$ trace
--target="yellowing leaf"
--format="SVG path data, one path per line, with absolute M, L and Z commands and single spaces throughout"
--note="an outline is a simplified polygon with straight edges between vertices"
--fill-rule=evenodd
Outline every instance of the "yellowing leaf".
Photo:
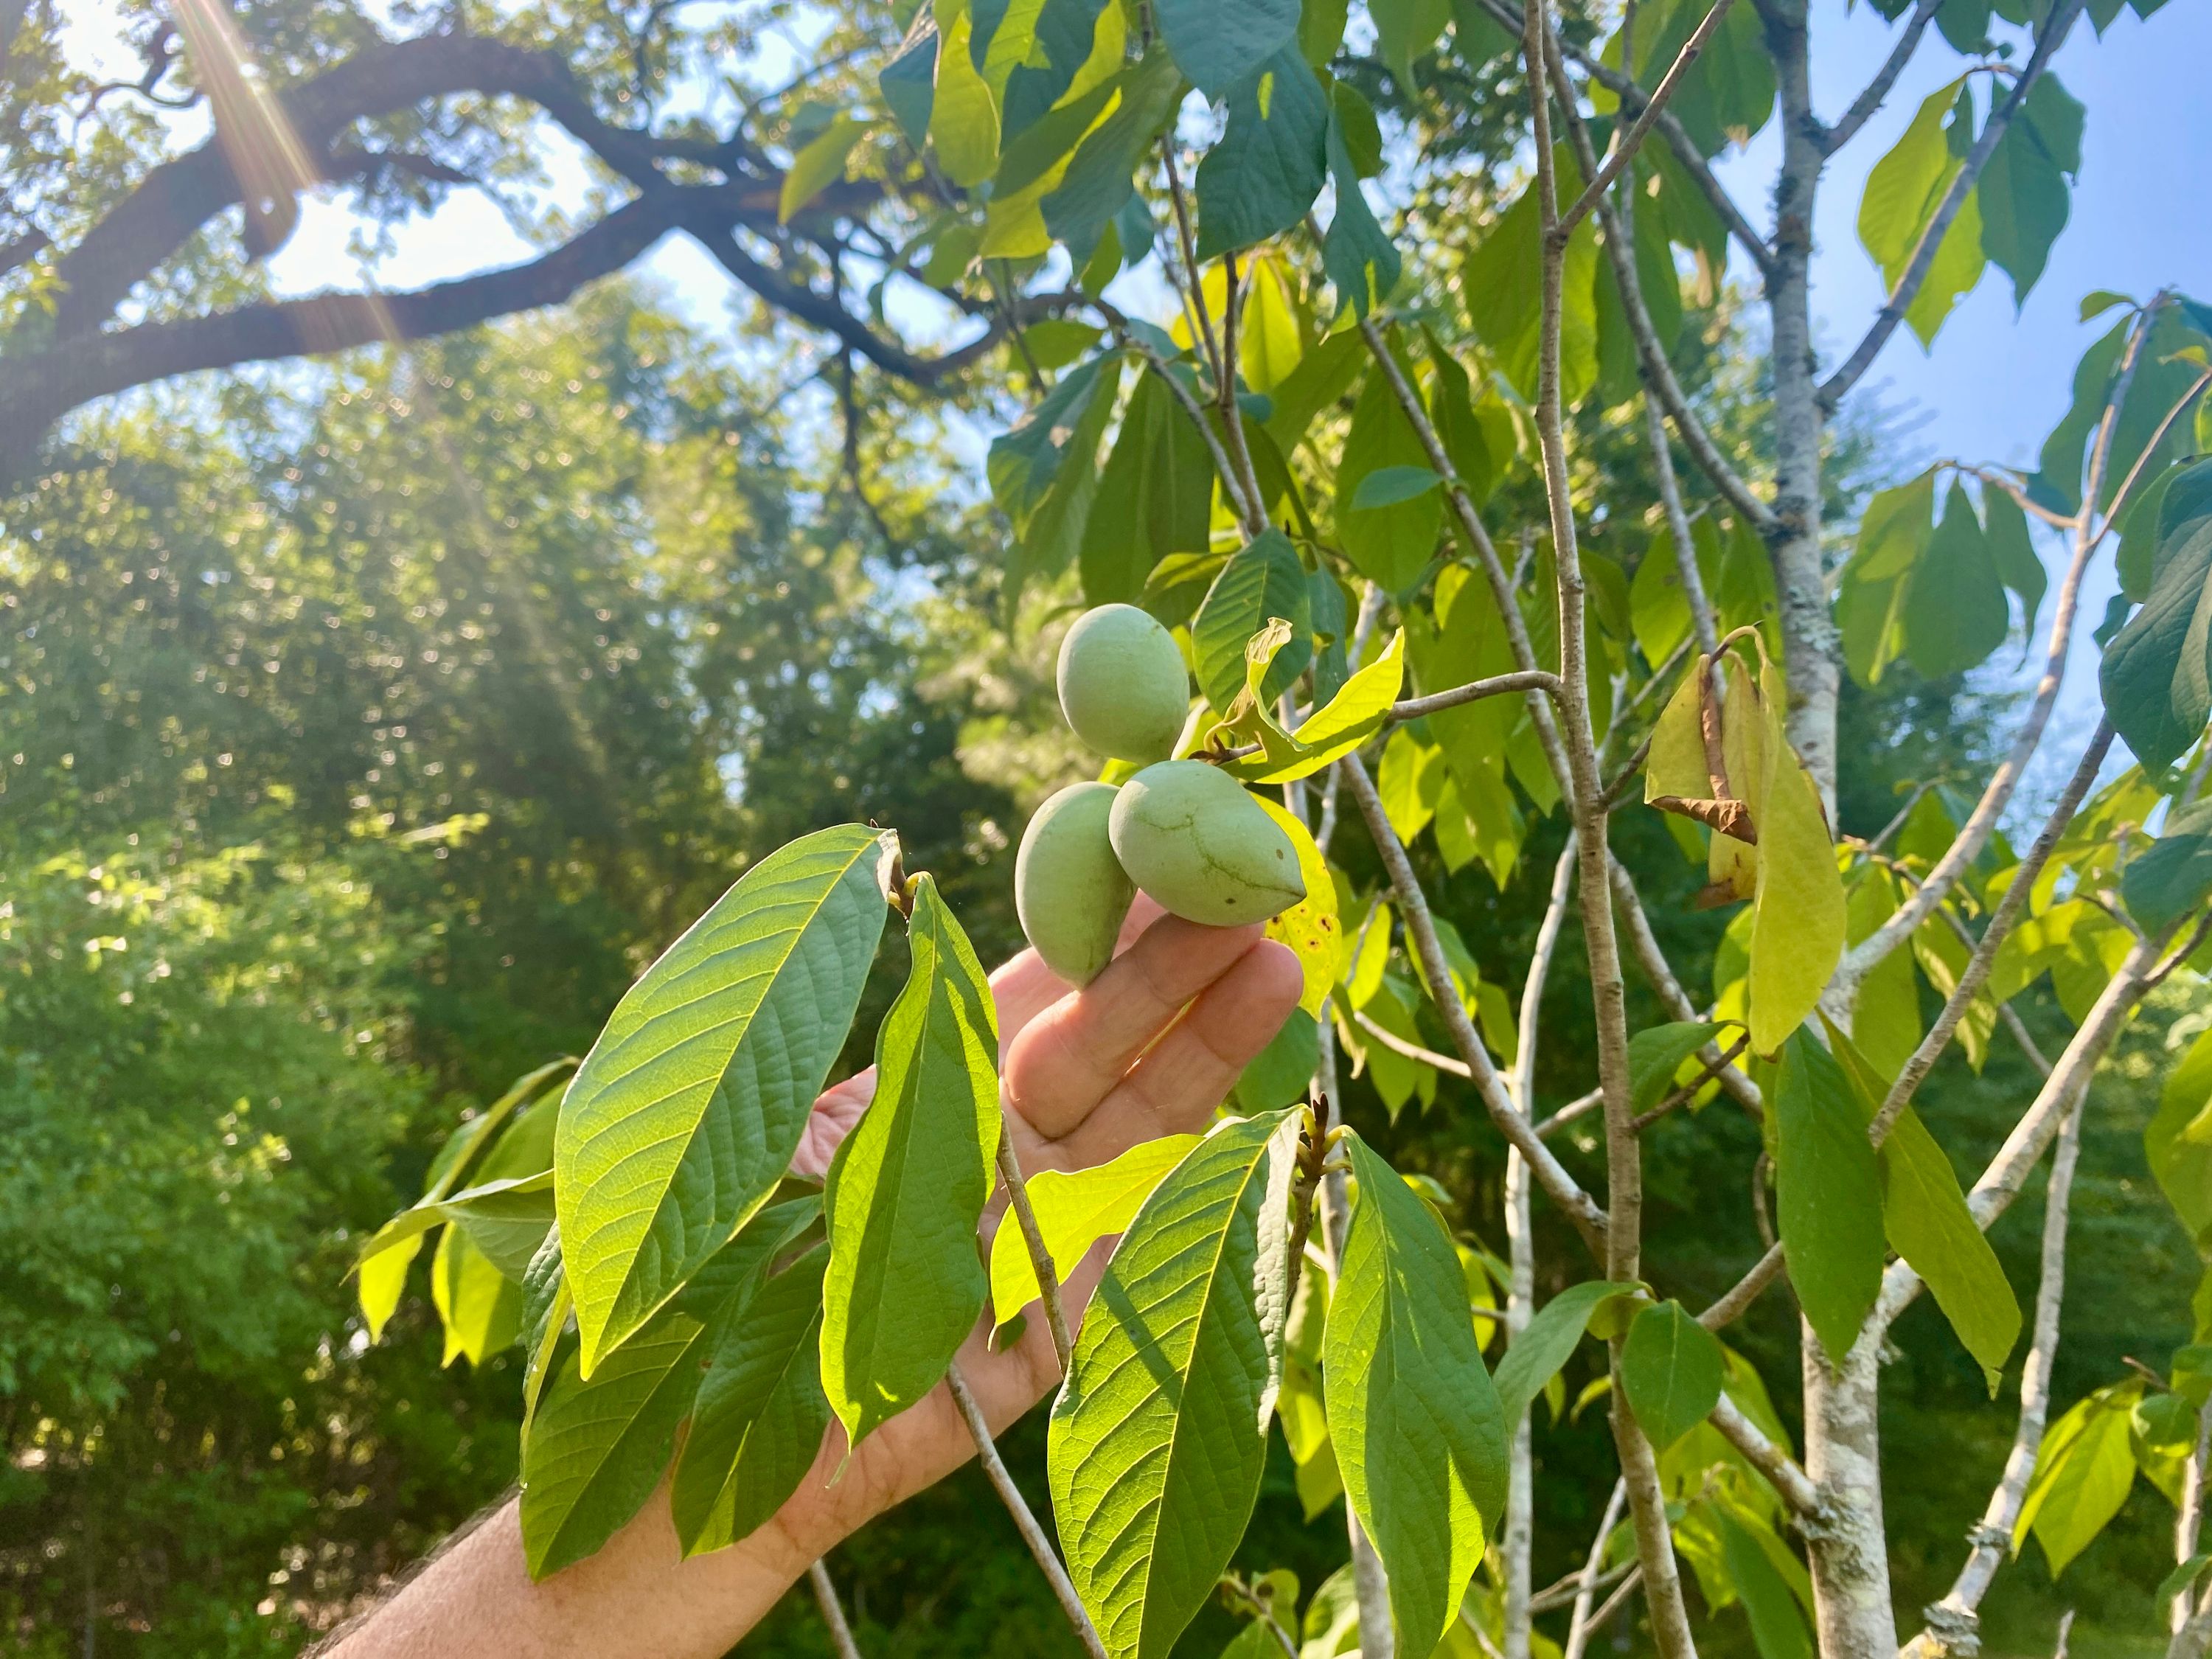
M 988 85 L 975 68 L 970 50 L 971 17 L 967 0 L 937 0 L 936 11 L 941 40 L 937 57 L 937 82 L 928 133 L 940 164 L 954 183 L 969 189 L 993 175 L 999 161 L 999 111 Z
M 1707 674 L 1709 659 L 1700 655 L 1684 675 L 1656 722 L 1645 769 L 1644 800 L 1668 795 L 1694 799 L 1706 795 L 1711 787 L 1705 756 L 1700 705 L 1700 683 Z
M 1817 1005 L 1842 951 L 1846 928 L 1846 901 L 1818 789 L 1783 735 L 1784 698 L 1779 673 L 1770 666 L 1763 672 L 1769 757 L 1763 795 L 1753 805 L 1759 838 L 1751 952 L 1749 1020 L 1753 1048 L 1762 1054 L 1774 1053 Z
M 1338 978 L 1344 945 L 1335 884 L 1323 857 L 1304 823 L 1280 805 L 1263 796 L 1252 797 L 1284 830 L 1296 849 L 1306 896 L 1266 922 L 1266 936 L 1288 945 L 1297 956 L 1304 977 L 1299 1006 L 1316 1017 Z
M 1105 1164 L 1075 1172 L 1043 1170 L 1027 1180 L 1030 1200 L 1057 1279 L 1064 1279 L 1099 1239 L 1123 1232 L 1153 1188 L 1200 1139 L 1195 1135 L 1169 1135 L 1140 1143 Z M 1041 1296 L 1027 1242 L 1011 1212 L 1003 1218 L 993 1242 L 990 1267 L 991 1297 L 994 1322 L 1001 1327 Z

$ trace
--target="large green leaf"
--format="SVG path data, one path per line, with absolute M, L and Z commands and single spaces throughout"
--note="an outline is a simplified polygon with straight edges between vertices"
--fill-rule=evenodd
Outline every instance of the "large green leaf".
M 818 1353 L 828 1250 L 819 1246 L 763 1285 L 737 1319 L 727 1321 L 709 1357 L 672 1481 L 671 1506 L 680 1543 L 687 1556 L 718 1549 L 747 1536 L 778 1510 L 811 1466 L 833 1414 L 820 1381 Z
M 535 1580 L 594 1553 L 640 1509 L 667 1468 L 678 1426 L 691 1407 L 704 1362 L 732 1322 L 741 1317 L 771 1258 L 813 1221 L 817 1201 L 808 1196 L 765 1210 L 697 1272 L 672 1299 L 585 1379 L 572 1354 L 540 1401 L 525 1443 L 520 1519 L 527 1567 Z
M 1042 199 L 1041 210 L 1049 234 L 1066 243 L 1077 258 L 1087 259 L 1106 229 L 1134 196 L 1134 172 L 1174 113 L 1187 88 L 1167 52 L 1157 46 L 1139 61 L 1122 70 L 1116 80 L 1121 95 L 1111 114 L 1084 139 L 1057 187 Z
M 1980 664 L 2002 644 L 2009 629 L 2009 609 L 1996 562 L 1973 505 L 1961 484 L 1953 481 L 1940 524 L 1913 568 L 1910 596 L 1902 614 L 1904 647 L 1914 667 L 1926 678 L 1942 679 Z
M 2139 759 L 2153 769 L 2170 764 L 2196 742 L 2212 712 L 2212 459 L 2181 472 L 2168 486 L 2160 518 L 2154 576 L 2148 601 L 2106 647 L 2100 674 L 2103 703 L 2113 725 Z
M 1327 125 L 1324 152 L 1329 175 L 1335 186 L 1334 210 L 1323 245 L 1323 268 L 1336 292 L 1339 315 L 1348 307 L 1358 318 L 1364 319 L 1387 301 L 1401 275 L 1401 260 L 1396 248 L 1375 216 L 1360 188 L 1358 171 L 1350 150 L 1345 123 L 1339 109 L 1332 106 Z
M 2068 179 L 2079 172 L 2084 118 L 2083 106 L 2063 88 L 2055 76 L 2047 72 L 2038 78 L 1990 157 L 1975 189 L 1981 210 L 1983 249 L 2013 280 L 2017 311 L 2045 268 L 2050 249 L 2069 218 L 2070 202 Z
M 1025 1183 L 1032 1210 L 1058 1279 L 1065 1279 L 1098 1240 L 1125 1231 L 1146 1197 L 1200 1139 L 1196 1135 L 1170 1135 L 1139 1143 L 1106 1164 L 1079 1171 L 1040 1170 Z M 996 1322 L 1003 1326 L 1041 1295 L 1035 1267 L 1020 1227 L 1010 1214 L 1002 1219 L 993 1242 L 990 1262 L 991 1298 Z
M 1775 1116 L 1778 1223 L 1793 1289 L 1803 1310 L 1833 1361 L 1840 1364 L 1878 1293 L 1886 1253 L 1880 1177 L 1863 1113 L 1837 1059 L 1802 1028 L 1784 1044 L 1774 1086 L 1768 1095 Z
M 1872 685 L 1903 650 L 1903 616 L 1910 593 L 1912 573 L 1932 537 L 1935 472 L 1932 467 L 1904 484 L 1875 493 L 1862 514 L 1856 551 L 1840 576 L 1837 616 L 1847 666 L 1860 684 Z
M 1725 1363 L 1721 1345 L 1679 1302 L 1670 1301 L 1641 1310 L 1631 1324 L 1621 1353 L 1620 1380 L 1630 1408 L 1656 1449 L 1663 1451 L 1706 1418 L 1720 1398 Z
M 1101 395 L 1110 404 L 1118 384 L 1119 358 L 1103 355 L 1085 361 L 1067 370 L 1038 404 L 1019 422 L 992 441 L 987 459 L 987 473 L 995 502 L 1019 532 L 1025 529 L 1032 514 L 1042 506 L 1064 464 L 1077 453 L 1076 435 L 1084 428 L 1084 416 Z M 1110 376 L 1102 372 L 1110 366 L 1117 372 Z M 1094 447 L 1099 428 L 1091 427 Z
M 1468 1316 L 1467 1279 L 1451 1242 L 1429 1206 L 1356 1134 L 1347 1139 L 1358 1188 L 1323 1343 L 1327 1419 L 1347 1498 L 1387 1569 L 1393 1618 L 1410 1652 L 1433 1649 L 1453 1619 L 1483 1551 L 1486 1520 L 1494 1523 L 1504 1502 L 1508 1433 Z
M 1917 1115 L 1909 1105 L 1895 1121 L 1878 1152 L 1884 1225 L 1888 1243 L 1927 1284 L 1961 1342 L 1981 1365 L 1993 1396 L 2023 1322 L 2016 1297 L 1987 1237 L 1974 1219 L 1950 1160 Z M 1826 1027 L 1832 1048 L 1852 1088 L 1863 1118 L 1871 1120 L 1887 1091 L 1886 1080 L 1853 1042 L 1830 1023 Z
M 2199 1036 L 2169 1074 L 2163 1087 L 2159 1105 L 2144 1133 L 2147 1164 L 2186 1230 L 2201 1243 L 2212 1227 L 2212 1030 Z
M 815 1099 L 850 1025 L 887 912 L 877 875 L 889 834 L 845 825 L 804 837 L 763 859 L 668 950 L 622 1000 L 562 1103 L 556 1149 L 556 1206 L 587 1375 L 733 1236 L 786 1172 Z
M 432 1264 L 432 1297 L 445 1333 L 441 1364 L 449 1365 L 459 1357 L 476 1365 L 509 1346 L 519 1334 L 522 1303 L 520 1287 L 487 1257 L 465 1232 L 450 1227 L 441 1235 Z
M 1079 556 L 1084 597 L 1089 605 L 1136 602 L 1158 562 L 1174 553 L 1203 553 L 1207 550 L 1215 475 L 1206 439 L 1157 374 L 1146 372 L 1136 382 L 1085 524 Z
M 1298 0 L 1159 0 L 1153 11 L 1169 50 L 1184 75 L 1212 100 L 1222 97 L 1255 70 L 1286 47 L 1295 50 L 1301 11 Z
M 1717 1502 L 1711 1508 L 1723 1541 L 1723 1561 L 1729 1581 L 1749 1618 L 1759 1659 L 1814 1659 L 1815 1650 L 1796 1594 L 1776 1563 L 1775 1553 L 1787 1551 L 1761 1518 Z
M 1191 624 L 1197 680 L 1210 705 L 1224 714 L 1246 685 L 1246 644 L 1274 617 L 1291 623 L 1293 635 L 1271 661 L 1261 689 L 1269 702 L 1289 686 L 1311 659 L 1312 647 L 1308 631 L 1311 593 L 1297 551 L 1286 536 L 1271 527 L 1232 555 L 1216 577 Z
M 1291 40 L 1240 79 L 1228 92 L 1226 128 L 1198 164 L 1194 183 L 1199 214 L 1197 255 L 1207 260 L 1250 246 L 1298 225 L 1320 193 L 1325 177 L 1325 138 L 1330 118 L 1328 97 Z
M 1495 1385 L 1505 1423 L 1511 1427 L 1571 1357 L 1600 1304 L 1634 1290 L 1636 1286 L 1591 1279 L 1574 1285 L 1553 1297 L 1512 1341 L 1495 1375 Z
M 2015 1553 L 2032 1533 L 2043 1548 L 2050 1574 L 2054 1580 L 2120 1510 L 2132 1486 L 2137 1464 L 2130 1441 L 2131 1412 L 2142 1390 L 2140 1382 L 2100 1389 L 2072 1407 L 2046 1430 L 2012 1536 Z
M 1929 94 L 1895 145 L 1873 166 L 1862 196 L 1857 226 L 1861 242 L 1879 264 L 1886 287 L 1894 289 L 1961 166 L 1972 135 L 1974 111 L 1966 76 Z M 1963 207 L 1951 224 L 1906 317 L 1925 344 L 1958 295 L 1978 276 L 1983 259 L 1979 215 Z M 1949 272 L 1945 267 L 1964 262 L 1972 274 Z
M 1334 504 L 1339 537 L 1355 568 L 1394 592 L 1406 589 L 1419 576 L 1434 554 L 1443 513 L 1443 498 L 1432 491 L 1385 505 L 1360 506 L 1359 491 L 1370 475 L 1396 467 L 1426 467 L 1430 459 L 1380 368 L 1370 371 L 1355 406 L 1336 477 Z
M 2128 864 L 2122 874 L 2122 894 L 2129 912 L 2147 932 L 2158 933 L 2193 914 L 2212 893 L 2212 802 L 2205 802 L 2172 812 L 2155 842 Z
M 574 1068 L 574 1060 L 565 1058 L 543 1065 L 515 1081 L 499 1098 L 453 1132 L 433 1161 L 422 1199 L 415 1208 L 434 1206 L 454 1192 L 477 1158 L 518 1109 L 537 1098 L 553 1080 Z M 409 1224 L 410 1210 L 386 1224 L 363 1247 L 358 1266 L 358 1297 L 372 1343 L 379 1339 L 403 1291 L 408 1270 L 421 1248 L 422 1234 L 447 1218 L 430 1214 Z
M 853 1445 L 933 1389 L 981 1313 L 988 1285 L 976 1249 L 976 1226 L 991 1191 L 1000 1127 L 995 1012 L 987 976 L 931 876 L 915 878 L 908 931 L 911 975 L 878 1030 L 874 1099 L 832 1161 L 824 1199 L 831 1249 L 821 1342 L 822 1383 Z
M 1288 1112 L 1221 1124 L 1152 1193 L 1125 1236 L 1085 1315 L 1069 1374 L 1053 1410 L 1047 1455 L 1053 1506 L 1070 1575 L 1114 1659 L 1163 1656 L 1208 1597 L 1246 1528 L 1266 1461 L 1266 1428 L 1281 1374 L 1290 1286 L 1290 1194 L 1297 1131 Z

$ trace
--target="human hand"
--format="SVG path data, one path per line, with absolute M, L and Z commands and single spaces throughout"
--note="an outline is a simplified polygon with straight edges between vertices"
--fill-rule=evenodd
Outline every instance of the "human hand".
M 1000 1024 L 1001 1073 L 1007 1133 L 1024 1171 L 1091 1168 L 1146 1139 L 1201 1130 L 1243 1068 L 1273 1037 L 1297 1001 L 1303 975 L 1289 949 L 1263 939 L 1261 926 L 1218 929 L 1169 917 L 1140 895 L 1115 959 L 1090 986 L 1074 992 L 1026 951 L 991 976 Z M 842 1431 L 833 1425 L 817 1463 L 771 1525 L 790 1541 L 800 1569 L 866 1521 L 942 1478 L 975 1453 L 974 1442 L 944 1386 L 871 1436 L 848 1462 Z M 1045 1321 L 1037 1318 L 1006 1352 L 992 1353 L 983 1328 L 972 1334 L 957 1361 L 994 1428 L 1023 1414 L 1057 1383 L 1060 1371 Z M 823 1094 L 793 1166 L 805 1173 L 825 1170 L 836 1146 L 864 1110 L 874 1081 L 866 1072 Z M 1104 1252 L 1097 1250 L 1061 1289 L 1072 1325 L 1098 1280 Z

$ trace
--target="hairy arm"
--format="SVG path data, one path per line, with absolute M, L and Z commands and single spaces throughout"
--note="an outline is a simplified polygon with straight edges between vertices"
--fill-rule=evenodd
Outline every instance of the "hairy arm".
M 331 1659 L 446 1659 L 494 1652 L 520 1659 L 587 1655 L 590 1659 L 714 1659 L 757 1623 L 813 1561 L 871 1519 L 954 1471 L 975 1449 L 949 1392 L 942 1386 L 848 1455 L 842 1431 L 834 1425 L 799 1489 L 768 1525 L 726 1550 L 684 1561 L 664 1494 L 657 1494 L 599 1553 L 533 1585 L 525 1570 L 518 1499 L 510 1498 L 449 1543 L 385 1602 L 336 1634 L 319 1651 Z M 1297 999 L 1301 971 L 1286 948 L 1261 940 L 1259 927 L 1216 930 L 1147 911 L 1132 920 L 1133 941 L 1089 988 L 1071 994 L 1025 951 L 993 977 L 1002 1024 L 1007 1125 L 1024 1170 L 1083 1168 L 1108 1160 L 1142 1139 L 1201 1129 L 1245 1064 L 1269 1041 Z M 957 1363 L 995 1431 L 1021 1417 L 1058 1382 L 1058 1368 L 1045 1322 L 1033 1319 L 1019 1342 L 993 1354 L 981 1328 L 969 1337 Z M 866 1076 L 823 1096 L 799 1160 L 821 1165 L 866 1102 Z M 1103 1267 L 1097 1251 L 1062 1288 L 1072 1312 L 1085 1303 Z

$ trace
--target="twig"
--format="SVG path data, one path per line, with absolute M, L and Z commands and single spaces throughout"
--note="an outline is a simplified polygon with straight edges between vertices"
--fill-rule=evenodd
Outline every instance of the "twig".
M 1051 1585 L 1064 1613 L 1091 1659 L 1108 1659 L 1108 1653 L 1060 1560 L 1003 1462 L 982 1412 L 956 1363 L 946 1370 L 947 1385 L 977 1448 L 979 1458 L 990 1481 L 1008 1510 L 1037 1565 Z
M 1723 1392 L 1710 1416 L 1715 1428 L 1766 1478 L 1793 1511 L 1802 1516 L 1817 1516 L 1821 1507 L 1820 1493 L 1803 1468 L 1767 1437 Z
M 1881 107 L 1918 46 L 1927 27 L 1942 4 L 1942 0 L 1919 0 L 1901 35 L 1877 73 L 1838 121 L 1827 130 L 1820 144 L 1823 154 L 1832 155 L 1847 143 Z
M 1733 0 L 1717 0 L 1682 48 L 1631 126 L 1618 138 L 1602 167 L 1591 177 L 1576 202 L 1560 216 L 1556 234 L 1563 239 L 1571 234 L 1632 160 L 1679 88 L 1727 16 Z
M 1601 1108 L 1603 1103 L 1602 1091 L 1594 1089 L 1566 1103 L 1557 1111 L 1534 1125 L 1537 1135 L 1547 1137 L 1558 1130 Z
M 998 1169 L 1008 1193 L 1010 1210 L 1025 1243 L 1036 1278 L 1061 1376 L 1068 1374 L 1072 1357 L 1072 1338 L 1052 1254 L 1042 1236 L 1009 1133 L 1001 1129 L 996 1158 Z M 999 1310 L 1001 1317 L 1012 1317 L 1012 1310 Z
M 1600 1584 L 1600 1569 L 1608 1541 L 1618 1522 L 1626 1498 L 1626 1482 L 1617 1479 L 1578 1577 L 1563 1659 L 1583 1659 L 1595 1621 L 1591 1617 L 1592 1604 Z M 1623 1576 L 1637 1571 L 1638 1563 L 1626 1563 Z
M 1784 1271 L 1786 1261 L 1780 1244 L 1771 1245 L 1740 1281 L 1698 1316 L 1698 1322 L 1710 1330 L 1717 1331 L 1739 1318 Z
M 2078 1158 L 2082 1104 L 2077 1100 L 2061 1127 L 2049 1179 L 2041 1246 L 2040 1277 L 2030 1345 L 2024 1362 L 2016 1431 L 2000 1476 L 1978 1522 L 1968 1530 L 1969 1556 L 1946 1595 L 1926 1610 L 1926 1628 L 1904 1648 L 1899 1659 L 1929 1659 L 1959 1651 L 1978 1623 L 1978 1607 L 2009 1552 L 2014 1531 L 2039 1453 L 2047 1419 L 2051 1372 L 2061 1330 L 2070 1193 Z
M 833 1580 L 823 1561 L 817 1559 L 808 1568 L 808 1575 L 818 1607 L 839 1659 L 862 1659 L 862 1656 L 847 1620 Z
M 1353 1022 L 1385 1047 L 1401 1055 L 1450 1075 L 1471 1080 L 1474 1073 L 1465 1062 L 1428 1048 L 1390 1032 L 1362 1011 L 1352 1012 Z
M 1540 1183 L 1595 1252 L 1603 1255 L 1606 1213 L 1575 1181 L 1516 1109 L 1466 1011 L 1452 988 L 1452 978 L 1425 896 L 1371 781 L 1356 754 L 1339 761 L 1390 876 L 1401 915 L 1440 1013 L 1491 1116 L 1508 1140 L 1522 1151 Z
M 1403 700 L 1394 704 L 1386 719 L 1392 723 L 1400 723 L 1495 696 L 1539 691 L 1556 700 L 1564 695 L 1559 676 L 1543 670 L 1517 671 L 1476 680 L 1424 696 Z
M 1739 1037 L 1728 1049 L 1720 1052 L 1714 1059 L 1704 1062 L 1698 1076 L 1673 1091 L 1657 1105 L 1633 1118 L 1631 1126 L 1638 1133 L 1692 1098 L 1708 1083 L 1712 1081 L 1741 1055 L 1748 1045 L 1748 1035 Z
M 1869 1136 L 1879 1147 L 1955 1032 L 1970 1006 L 1987 980 L 1998 950 L 2024 910 L 2033 886 L 2094 780 L 2115 734 L 2108 720 L 2100 725 L 2075 772 L 2012 879 L 1931 1029 L 1904 1065 L 1869 1127 Z

